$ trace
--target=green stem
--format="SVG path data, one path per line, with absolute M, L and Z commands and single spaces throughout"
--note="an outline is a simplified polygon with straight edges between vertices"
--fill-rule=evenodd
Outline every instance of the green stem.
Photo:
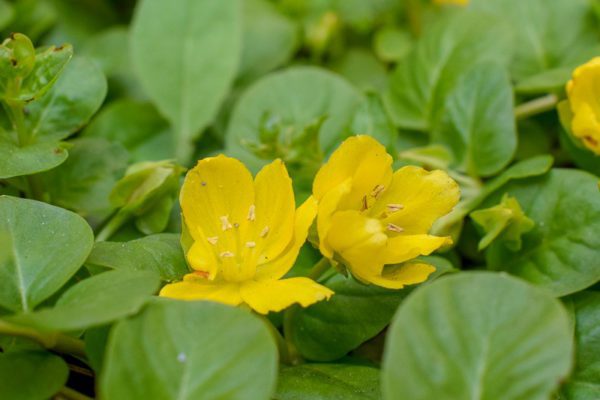
M 64 388 L 61 388 L 59 392 L 58 391 L 59 398 L 62 398 L 66 400 L 92 400 L 92 398 L 87 396 L 72 389 L 66 386 L 62 387 Z
M 128 221 L 130 217 L 130 213 L 125 212 L 121 209 L 111 217 L 109 221 L 107 222 L 96 236 L 96 242 L 105 241 L 109 239 L 122 225 Z
M 330 261 L 327 257 L 322 257 L 312 268 L 307 275 L 308 278 L 314 280 L 318 280 L 326 271 L 330 269 L 331 265 Z
M 21 102 L 8 102 L 6 105 L 6 109 L 13 125 L 14 129 L 17 134 L 17 139 L 19 147 L 24 147 L 32 143 L 31 133 L 27 128 L 25 124 L 24 107 Z M 29 197 L 42 201 L 44 200 L 44 190 L 38 176 L 33 175 L 29 175 L 26 177 L 29 187 Z
M 296 347 L 292 339 L 292 323 L 294 316 L 298 309 L 298 305 L 294 305 L 285 311 L 283 319 L 283 327 L 285 342 L 287 347 L 288 365 L 298 365 L 303 363 L 304 361 L 302 357 Z
M 550 94 L 545 96 L 540 97 L 519 105 L 515 109 L 515 116 L 517 120 L 525 119 L 551 110 L 555 108 L 558 102 L 558 97 L 554 94 Z
M 260 314 L 256 314 L 263 320 L 269 330 L 276 341 L 278 348 L 280 356 L 281 362 L 285 364 L 291 365 L 291 361 L 290 358 L 287 344 L 285 340 L 279 331 L 272 323 L 268 318 Z
M 83 341 L 57 332 L 51 333 L 45 333 L 39 332 L 31 328 L 16 325 L 9 322 L 0 320 L 0 334 L 4 334 L 12 336 L 24 337 L 35 341 L 44 347 L 61 353 L 70 354 L 81 357 L 86 357 L 85 348 Z

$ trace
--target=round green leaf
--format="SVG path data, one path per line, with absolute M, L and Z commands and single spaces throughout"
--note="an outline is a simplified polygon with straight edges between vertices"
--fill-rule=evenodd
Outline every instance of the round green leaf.
M 563 389 L 564 393 L 569 400 L 590 400 L 600 398 L 600 328 L 600 292 L 582 292 L 573 297 L 575 309 L 576 327 L 575 339 L 576 343 L 576 364 L 574 372 Z
M 86 265 L 119 270 L 142 270 L 158 272 L 163 281 L 173 281 L 180 280 L 189 270 L 181 247 L 179 235 L 166 233 L 147 236 L 143 238 L 125 242 L 100 242 L 96 243 L 86 262 Z
M 277 390 L 273 400 L 377 400 L 381 399 L 379 384 L 379 370 L 372 367 L 356 365 L 334 364 L 305 364 L 294 367 L 285 367 L 281 369 L 279 376 Z
M 68 152 L 65 148 L 65 144 L 46 142 L 33 144 L 21 147 L 4 137 L 0 135 L 0 179 L 5 179 L 13 177 L 33 174 L 51 169 L 63 163 L 68 158 Z
M 132 59 L 142 86 L 159 109 L 171 122 L 175 131 L 177 157 L 182 164 L 191 156 L 193 148 L 191 143 L 214 117 L 236 74 L 241 51 L 241 3 L 236 0 L 145 0 L 138 3 L 131 28 Z
M 0 397 L 4 399 L 19 400 L 38 400 L 50 398 L 66 383 L 69 371 L 66 363 L 59 357 L 50 353 L 40 352 L 29 351 L 25 352 L 20 352 L 0 353 Z
M 298 44 L 298 28 L 292 20 L 281 14 L 273 4 L 264 0 L 245 0 L 243 4 L 243 42 L 240 66 L 238 74 L 240 80 L 247 81 L 267 72 L 289 60 Z
M 453 14 L 434 23 L 419 41 L 413 51 L 400 60 L 390 79 L 390 86 L 385 98 L 390 114 L 397 126 L 417 130 L 430 130 L 443 113 L 446 96 L 451 92 L 461 77 L 475 65 L 484 62 L 506 62 L 510 54 L 508 41 L 502 25 L 497 20 L 485 15 L 468 12 Z
M 68 332 L 102 325 L 137 312 L 157 290 L 159 285 L 158 275 L 152 272 L 125 270 L 116 270 L 103 273 L 84 280 L 68 289 L 59 299 L 54 307 L 40 310 L 33 313 L 20 314 L 8 319 L 12 322 L 28 325 L 43 330 Z
M 30 311 L 35 307 L 62 287 L 84 262 L 93 245 L 93 233 L 85 220 L 72 212 L 40 202 L 0 195 L 0 306 L 12 311 Z
M 110 336 L 100 384 L 100 392 L 105 400 L 130 399 L 164 400 L 207 399 L 241 399 L 268 400 L 274 390 L 277 368 L 277 350 L 271 334 L 260 320 L 246 311 L 216 303 L 163 300 L 149 305 L 141 314 L 117 324 Z
M 110 192 L 117 181 L 124 173 L 127 166 L 128 153 L 117 143 L 113 143 L 100 138 L 79 138 L 68 142 L 73 145 L 69 152 L 69 158 L 58 167 L 45 173 L 41 178 L 53 204 L 76 211 L 89 220 L 94 216 L 97 222 L 107 216 L 112 209 L 109 199 Z
M 517 138 L 512 87 L 508 74 L 503 67 L 496 64 L 482 63 L 463 75 L 456 87 L 445 100 L 445 111 L 432 135 L 432 141 L 446 145 L 452 150 L 455 164 L 474 176 L 489 176 L 498 173 L 510 162 L 517 148 Z
M 600 242 L 600 196 L 598 192 L 598 179 L 592 175 L 581 171 L 555 169 L 548 174 L 540 177 L 511 182 L 484 203 L 481 208 L 486 208 L 499 202 L 504 193 L 516 197 L 526 215 L 536 222 L 535 228 L 522 236 L 523 244 L 521 249 L 516 252 L 510 250 L 501 243 L 492 244 L 486 254 L 489 269 L 505 271 L 547 288 L 557 296 L 561 296 L 581 290 L 592 285 L 600 280 L 600 269 L 597 265 Z
M 561 304 L 545 291 L 506 275 L 486 272 L 460 274 L 444 278 L 417 290 L 400 306 L 388 333 L 382 372 L 383 398 L 393 400 L 467 399 L 538 400 L 547 399 L 558 384 L 569 372 L 573 348 L 569 319 Z
M 30 103 L 26 106 L 27 117 L 26 123 L 32 135 L 41 141 L 57 141 L 65 138 L 84 126 L 101 105 L 107 93 L 107 82 L 102 72 L 96 64 L 90 60 L 82 57 L 75 57 L 66 67 L 54 86 L 43 96 L 37 100 Z
M 319 133 L 319 140 L 322 150 L 327 152 L 335 146 L 339 140 L 349 134 L 349 125 L 354 113 L 362 101 L 362 97 L 358 91 L 337 75 L 317 67 L 294 67 L 281 72 L 274 73 L 263 78 L 248 89 L 239 100 L 233 112 L 227 131 L 227 148 L 255 170 L 268 160 L 261 160 L 251 153 L 246 144 L 248 142 L 255 144 L 260 144 L 259 133 L 265 129 L 266 118 L 279 121 L 285 128 L 285 140 L 293 139 L 286 135 L 297 136 L 321 118 L 326 117 Z
M 170 129 L 168 124 L 158 113 L 153 104 L 126 99 L 122 99 L 111 103 L 100 112 L 85 129 L 83 135 L 91 137 L 101 137 L 121 144 L 129 151 L 132 161 L 136 162 L 143 161 L 155 161 L 173 158 L 174 152 Z

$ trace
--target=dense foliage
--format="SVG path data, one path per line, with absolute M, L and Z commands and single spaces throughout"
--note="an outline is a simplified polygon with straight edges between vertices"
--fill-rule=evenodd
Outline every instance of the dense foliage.
M 600 57 L 600 1 L 583 0 L 0 0 L 0 269 L 0 398 L 5 399 L 369 399 L 593 400 L 600 397 Z

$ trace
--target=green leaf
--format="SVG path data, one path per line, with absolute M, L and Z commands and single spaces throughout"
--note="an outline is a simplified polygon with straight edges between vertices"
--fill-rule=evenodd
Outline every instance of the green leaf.
M 373 42 L 374 51 L 380 59 L 386 62 L 397 62 L 407 55 L 411 50 L 413 46 L 413 37 L 408 31 L 394 26 L 386 26 L 376 31 Z
M 392 400 L 471 399 L 536 400 L 548 399 L 560 380 L 566 377 L 570 368 L 573 349 L 568 316 L 560 303 L 544 290 L 533 287 L 520 280 L 505 275 L 486 272 L 460 273 L 442 279 L 416 290 L 399 308 L 388 333 L 382 371 L 382 384 L 383 398 Z
M 100 242 L 96 243 L 86 262 L 87 265 L 118 270 L 151 271 L 159 273 L 162 280 L 170 282 L 182 279 L 183 275 L 189 272 L 181 247 L 179 235 L 173 234 L 156 234 L 132 241 L 120 243 L 114 242 Z
M 41 141 L 56 141 L 64 139 L 84 126 L 101 105 L 106 95 L 107 89 L 106 79 L 100 69 L 91 60 L 76 56 L 69 64 L 59 78 L 53 88 L 40 98 L 26 106 L 26 124 L 32 135 Z
M 364 134 L 372 136 L 385 146 L 390 154 L 395 154 L 395 143 L 398 135 L 397 131 L 384 107 L 380 97 L 374 93 L 367 93 L 364 101 L 355 113 L 352 120 L 350 131 L 354 134 Z
M 443 111 L 446 98 L 464 74 L 477 64 L 485 62 L 506 62 L 510 54 L 508 43 L 502 25 L 487 15 L 466 12 L 458 14 L 452 14 L 432 25 L 419 41 L 413 51 L 399 62 L 391 77 L 390 86 L 385 98 L 390 114 L 398 127 L 425 131 L 432 130 Z
M 305 364 L 299 366 L 282 368 L 279 374 L 277 390 L 273 400 L 369 400 L 379 400 L 381 397 L 379 385 L 379 370 L 375 368 L 366 366 L 338 364 Z
M 122 144 L 129 152 L 133 162 L 144 161 L 155 161 L 172 158 L 175 154 L 170 131 L 168 123 L 160 116 L 154 106 L 150 103 L 124 99 L 115 101 L 104 107 L 85 129 L 82 135 L 92 137 L 99 137 Z
M 389 323 L 400 302 L 410 293 L 411 289 L 397 290 L 390 290 L 363 284 L 338 274 L 324 284 L 336 293 L 329 301 L 317 303 L 309 307 L 295 310 L 293 316 L 291 328 L 291 337 L 302 356 L 308 359 L 318 361 L 332 361 L 340 358 L 364 342 L 380 333 Z M 437 267 L 436 275 L 452 270 L 452 265 L 444 259 L 437 257 L 423 257 L 422 260 L 430 263 Z
M 53 85 L 73 55 L 73 48 L 69 45 L 63 45 L 58 47 L 52 46 L 35 50 L 29 38 L 23 34 L 15 33 L 0 45 L 0 72 L 2 76 L 0 80 L 0 98 L 13 103 L 17 102 L 22 104 L 30 102 L 44 95 Z
M 484 63 L 474 67 L 462 76 L 455 88 L 446 99 L 444 113 L 434 131 L 431 140 L 448 146 L 454 155 L 454 163 L 473 176 L 491 176 L 502 170 L 512 159 L 517 147 L 517 135 L 514 114 L 514 106 L 512 89 L 509 77 L 504 68 L 496 64 Z
M 74 146 L 70 149 L 69 158 L 58 167 L 42 175 L 44 185 L 50 195 L 50 199 L 53 204 L 76 211 L 84 217 L 94 217 L 98 220 L 108 215 L 112 208 L 109 201 L 109 195 L 114 185 L 123 174 L 127 165 L 128 153 L 118 144 L 109 142 L 100 138 L 80 138 L 69 142 Z
M 490 208 L 477 210 L 471 213 L 471 218 L 484 230 L 485 236 L 480 240 L 478 248 L 480 251 L 488 246 L 495 240 L 498 239 L 508 248 L 513 251 L 519 251 L 522 245 L 521 235 L 533 229 L 535 222 L 526 216 L 522 210 L 517 200 L 505 194 L 499 204 Z
M 243 81 L 248 81 L 261 75 L 287 62 L 292 56 L 294 51 L 298 45 L 298 27 L 294 21 L 281 14 L 273 4 L 265 0 L 245 0 L 243 4 L 243 28 L 242 37 L 243 43 L 238 78 Z
M 568 400 L 590 400 L 600 398 L 600 331 L 598 328 L 600 325 L 600 292 L 582 292 L 573 297 L 575 305 L 576 329 L 575 338 L 576 346 L 576 365 L 575 370 L 563 388 L 563 390 Z
M 359 47 L 355 47 L 347 50 L 342 57 L 333 64 L 331 68 L 358 88 L 364 91 L 382 91 L 387 88 L 388 82 L 388 73 L 385 67 L 375 56 L 372 52 Z
M 538 285 L 544 286 L 557 296 L 563 296 L 589 287 L 600 280 L 600 270 L 597 266 L 597 251 L 600 247 L 600 237 L 597 233 L 600 229 L 600 197 L 598 193 L 598 179 L 592 175 L 581 171 L 556 169 L 544 176 L 510 183 L 499 193 L 489 198 L 483 206 L 496 204 L 504 192 L 517 199 L 526 215 L 537 223 L 535 228 L 522 236 L 523 244 L 520 251 L 514 252 L 497 243 L 493 243 L 486 253 L 489 269 L 506 271 Z
M 117 324 L 111 332 L 99 386 L 105 400 L 132 399 L 164 400 L 207 399 L 269 399 L 275 387 L 277 368 L 277 350 L 270 332 L 258 318 L 246 311 L 216 303 L 163 300 L 149 305 L 141 314 Z
M 239 1 L 201 0 L 142 0 L 137 6 L 132 25 L 131 35 L 132 57 L 137 74 L 143 87 L 161 112 L 172 122 L 176 135 L 175 153 L 181 163 L 187 162 L 192 153 L 192 141 L 199 136 L 200 132 L 215 116 L 235 76 L 241 52 L 241 5 Z M 167 32 L 163 27 L 169 27 Z
M 62 287 L 84 262 L 93 245 L 93 233 L 85 220 L 76 214 L 41 202 L 4 196 L 0 196 L 0 306 L 12 311 L 30 311 Z
M 65 144 L 48 142 L 29 144 L 27 146 L 21 147 L 7 138 L 0 134 L 0 179 L 4 179 L 19 176 L 32 174 L 49 170 L 61 164 L 67 159 L 68 155 Z
M 157 290 L 159 285 L 158 275 L 154 272 L 127 270 L 114 270 L 90 277 L 69 288 L 59 299 L 54 307 L 42 309 L 32 313 L 19 314 L 7 319 L 8 321 L 46 331 L 75 331 L 103 325 L 138 312 Z
M 51 398 L 66 383 L 69 372 L 67 365 L 60 357 L 50 353 L 29 351 L 30 352 L 13 352 L 4 354 L 0 352 L 0 375 L 2 378 L 0 381 L 0 395 L 3 399 L 20 400 L 38 400 Z
M 590 12 L 589 0 L 573 0 L 569 1 L 559 0 L 472 0 L 471 8 L 491 14 L 509 24 L 511 30 L 503 33 L 512 35 L 515 51 L 511 65 L 512 75 L 519 83 L 534 80 L 546 80 L 539 88 L 544 90 L 550 86 L 563 86 L 570 77 L 558 73 L 552 77 L 551 71 L 566 67 L 571 69 L 597 55 L 599 42 Z
M 227 150 L 241 159 L 252 169 L 256 170 L 271 159 L 261 159 L 252 153 L 248 144 L 261 144 L 260 133 L 266 129 L 266 125 L 278 123 L 282 125 L 282 145 L 287 144 L 320 119 L 325 118 L 319 131 L 319 140 L 322 151 L 328 152 L 336 146 L 340 139 L 349 135 L 349 124 L 355 112 L 363 99 L 359 92 L 344 80 L 331 72 L 315 67 L 296 67 L 268 75 L 251 86 L 240 98 L 232 114 L 227 132 Z

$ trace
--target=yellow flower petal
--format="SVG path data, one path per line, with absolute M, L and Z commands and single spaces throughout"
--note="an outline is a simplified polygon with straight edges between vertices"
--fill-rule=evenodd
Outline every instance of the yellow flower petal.
M 353 187 L 344 202 L 349 203 L 351 208 L 360 208 L 362 196 L 369 195 L 377 185 L 386 186 L 391 178 L 392 172 L 391 165 L 393 160 L 382 145 L 370 136 L 361 135 L 348 138 L 335 150 L 327 162 L 318 172 L 313 183 L 313 193 L 319 202 L 327 192 L 351 178 Z
M 284 163 L 280 160 L 276 160 L 264 167 L 257 175 L 255 181 L 255 220 L 253 224 L 256 247 L 254 251 L 262 255 L 259 264 L 275 258 L 290 244 L 294 236 L 295 204 L 292 183 Z
M 306 240 L 308 232 L 317 212 L 317 202 L 311 195 L 298 209 L 295 214 L 294 236 L 292 241 L 284 251 L 276 258 L 267 263 L 260 265 L 256 272 L 255 279 L 259 281 L 264 280 L 268 280 L 279 279 L 285 275 L 292 267 L 302 246 Z
M 351 188 L 351 179 L 348 179 L 334 188 L 325 195 L 319 203 L 318 207 L 317 222 L 317 230 L 320 241 L 320 251 L 325 257 L 332 258 L 333 256 L 333 250 L 325 239 L 331 226 L 331 218 L 336 211 L 342 198 L 348 194 Z
M 458 185 L 446 172 L 439 170 L 429 172 L 422 168 L 413 166 L 407 166 L 395 171 L 390 188 L 383 192 L 380 198 L 368 213 L 375 217 L 385 215 L 382 219 L 384 224 L 392 224 L 400 228 L 407 234 L 418 234 L 427 233 L 436 220 L 450 212 L 460 199 L 460 190 Z
M 416 262 L 411 262 L 400 265 L 386 266 L 382 275 L 372 275 L 357 277 L 366 282 L 390 289 L 400 289 L 407 285 L 411 285 L 420 283 L 426 281 L 430 274 L 435 271 L 435 267 L 428 264 Z
M 216 238 L 219 244 L 220 251 L 230 251 L 237 254 L 239 242 L 236 238 L 237 232 L 246 229 L 248 211 L 254 200 L 254 186 L 252 176 L 245 166 L 238 160 L 221 155 L 201 160 L 193 169 L 188 172 L 181 190 L 180 201 L 184 218 L 190 234 L 196 241 Z M 203 235 L 198 234 L 201 230 Z
M 241 288 L 241 295 L 244 302 L 257 312 L 263 314 L 280 311 L 295 303 L 299 303 L 303 308 L 322 300 L 328 299 L 334 294 L 331 290 L 317 283 L 310 279 L 301 277 L 281 280 L 273 280 L 257 282 L 248 281 L 243 284 Z
M 469 4 L 469 0 L 433 0 L 434 5 L 435 4 L 442 5 L 453 5 L 466 6 Z
M 159 296 L 183 300 L 205 300 L 218 302 L 231 305 L 239 305 L 242 301 L 240 294 L 240 288 L 239 284 L 232 283 L 208 281 L 203 279 L 199 279 L 186 275 L 186 280 L 176 283 L 168 284 L 161 289 Z
M 193 243 L 186 255 L 187 260 L 189 264 L 194 270 L 206 273 L 209 280 L 213 280 L 218 272 L 218 264 L 213 246 L 206 240 L 198 240 Z
M 445 245 L 451 244 L 452 240 L 448 237 L 440 237 L 424 234 L 416 235 L 400 235 L 393 238 L 389 238 L 386 244 L 385 249 L 381 254 L 384 264 L 396 264 L 408 261 L 422 255 L 429 255 L 434 251 Z
M 571 131 L 574 136 L 581 140 L 584 145 L 600 156 L 600 57 L 596 57 L 587 63 L 582 65 L 575 70 L 572 78 L 567 84 L 567 93 L 573 117 L 571 124 Z
M 352 271 L 360 269 L 368 268 L 371 274 L 376 274 L 380 273 L 383 266 L 382 257 L 388 238 L 383 231 L 383 227 L 380 221 L 376 219 L 366 217 L 356 210 L 350 210 L 346 211 L 339 211 L 333 215 L 330 229 L 324 239 L 332 249 L 344 259 Z

